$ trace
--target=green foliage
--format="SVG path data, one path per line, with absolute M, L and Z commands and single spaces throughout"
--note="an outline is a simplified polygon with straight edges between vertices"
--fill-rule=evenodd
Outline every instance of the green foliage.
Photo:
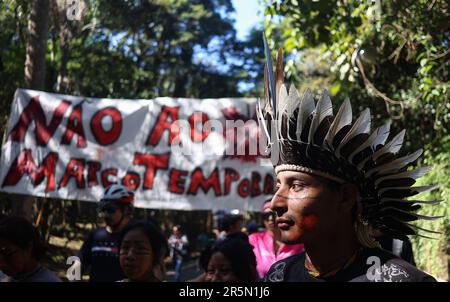
M 412 237 L 413 246 L 415 253 L 418 266 L 427 271 L 432 273 L 438 278 L 444 280 L 449 280 L 449 276 L 448 265 L 450 262 L 449 254 L 450 250 L 450 153 L 446 151 L 432 157 L 430 151 L 425 154 L 426 158 L 424 164 L 433 166 L 433 170 L 418 181 L 418 185 L 440 184 L 439 190 L 423 193 L 419 197 L 423 200 L 438 200 L 442 202 L 438 205 L 431 206 L 424 206 L 419 212 L 419 214 L 430 216 L 443 216 L 443 218 L 433 221 L 420 220 L 416 225 L 419 227 L 443 233 L 439 235 L 433 234 L 430 236 L 438 239 L 432 240 L 420 237 Z M 450 136 L 446 136 L 442 141 L 442 150 L 450 150 Z M 429 236 L 426 232 L 420 232 L 423 234 Z
M 220 11 L 231 12 L 233 8 L 230 1 L 180 1 L 176 0 L 156 1 L 106 1 L 98 0 L 96 14 L 92 14 L 90 23 L 96 20 L 97 25 L 88 33 L 88 37 L 75 43 L 70 68 L 71 76 L 81 95 L 99 95 L 115 97 L 146 98 L 158 96 L 193 97 L 211 97 L 240 95 L 236 88 L 238 79 L 235 75 L 219 70 L 218 66 L 227 64 L 226 57 L 233 54 L 233 42 L 237 43 L 232 21 L 221 17 Z M 217 61 L 215 66 L 209 66 L 195 57 L 199 53 L 205 57 L 213 56 Z M 212 49 L 211 41 L 216 41 L 217 45 Z M 94 70 L 85 66 L 97 66 Z
M 67 21 L 63 1 L 51 0 L 50 21 L 47 56 L 46 91 L 97 97 L 134 98 L 151 98 L 161 96 L 186 97 L 231 97 L 244 95 L 238 85 L 245 82 L 252 87 L 259 73 L 258 66 L 261 62 L 252 57 L 260 52 L 261 42 L 252 38 L 247 41 L 237 41 L 234 20 L 229 17 L 234 10 L 231 0 L 179 0 L 131 1 L 83 0 L 87 7 L 81 21 Z M 0 85 L 1 113 L 3 132 L 15 88 L 24 86 L 23 80 L 29 1 L 10 0 L 0 2 Z M 60 89 L 60 79 L 63 75 L 67 81 Z
M 0 132 L 1 135 L 5 130 L 8 115 L 9 115 L 10 105 L 14 92 L 17 87 L 22 87 L 24 82 L 25 43 L 25 33 L 28 8 L 27 1 L 1 1 L 0 4 L 0 85 Z
M 286 1 L 278 7 L 272 3 L 266 10 L 266 32 L 270 37 L 273 30 L 281 31 L 282 46 L 287 54 L 286 73 L 295 83 L 304 81 L 305 71 L 290 60 L 302 60 L 308 64 L 320 62 L 328 68 L 328 75 L 319 77 L 328 77 L 329 87 L 339 100 L 348 96 L 361 107 L 370 107 L 376 116 L 397 118 L 396 129 L 407 128 L 410 137 L 418 138 L 408 148 L 415 149 L 427 143 L 437 143 L 450 130 L 450 106 L 448 99 L 450 85 L 449 78 L 449 33 L 450 26 L 448 22 L 449 6 L 447 1 L 380 1 L 381 6 L 377 6 L 377 1 L 350 1 L 303 0 L 305 1 Z M 367 78 L 374 86 L 365 86 L 361 71 L 351 57 L 358 54 Z M 303 56 L 303 51 L 313 49 L 319 50 L 315 57 Z M 384 101 L 377 91 L 394 102 Z M 274 37 L 270 38 L 273 47 L 278 40 Z M 282 16 L 281 21 L 276 22 L 278 16 Z

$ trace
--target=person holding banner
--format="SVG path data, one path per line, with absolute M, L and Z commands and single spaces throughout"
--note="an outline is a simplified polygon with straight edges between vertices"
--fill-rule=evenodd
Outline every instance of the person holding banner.
M 94 230 L 87 236 L 79 253 L 80 260 L 82 265 L 90 267 L 89 282 L 112 282 L 126 278 L 119 264 L 119 242 L 122 230 L 128 225 L 133 208 L 134 192 L 130 190 L 124 185 L 114 184 L 105 189 L 104 195 L 99 204 L 99 214 L 105 221 L 106 227 Z

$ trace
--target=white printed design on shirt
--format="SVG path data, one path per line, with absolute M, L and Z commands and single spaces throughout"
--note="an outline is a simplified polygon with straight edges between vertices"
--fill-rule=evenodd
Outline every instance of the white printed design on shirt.
M 401 267 L 395 264 L 391 263 L 387 264 L 382 265 L 380 269 L 381 270 L 376 272 L 380 274 L 380 278 L 376 279 L 375 278 L 375 282 L 401 282 L 406 281 L 409 279 L 410 275 Z
M 284 281 L 284 272 L 286 265 L 286 263 L 284 262 L 279 262 L 281 263 L 277 263 L 273 268 L 273 272 L 270 273 L 268 278 L 270 282 L 280 282 Z

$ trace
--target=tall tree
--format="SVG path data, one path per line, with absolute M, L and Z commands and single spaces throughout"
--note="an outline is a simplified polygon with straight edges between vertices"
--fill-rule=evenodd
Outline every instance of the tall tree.
M 32 0 L 31 9 L 28 25 L 28 34 L 26 51 L 25 72 L 24 70 L 25 83 L 28 88 L 40 90 L 44 90 L 46 65 L 45 59 L 47 47 L 49 16 L 49 0 Z
M 49 19 L 49 0 L 32 0 L 31 9 L 29 17 L 27 39 L 24 79 L 27 88 L 38 90 L 44 90 L 45 88 L 46 57 Z M 33 208 L 34 198 L 30 196 L 17 195 L 14 199 L 15 199 L 13 212 L 17 215 L 23 216 L 31 220 L 33 216 Z
M 85 1 L 79 0 L 73 3 L 77 7 L 68 6 L 66 0 L 51 0 L 50 6 L 51 8 L 51 35 L 57 35 L 59 39 L 59 47 L 60 57 L 58 73 L 56 81 L 56 91 L 59 92 L 65 93 L 69 92 L 69 88 L 70 80 L 68 76 L 68 67 L 67 67 L 70 57 L 71 48 L 70 47 L 71 40 L 77 35 L 83 25 L 86 8 Z M 72 18 L 68 18 L 71 13 L 73 14 Z

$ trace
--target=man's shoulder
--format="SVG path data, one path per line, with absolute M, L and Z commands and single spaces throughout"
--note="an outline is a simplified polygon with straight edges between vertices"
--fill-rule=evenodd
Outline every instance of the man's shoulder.
M 383 281 L 394 282 L 437 282 L 434 278 L 411 264 L 404 260 L 396 257 L 389 260 L 382 265 L 381 270 L 381 277 Z
M 383 249 L 376 248 L 374 249 L 368 249 L 363 252 L 364 258 L 367 265 L 367 273 L 363 276 L 356 278 L 351 281 L 357 281 L 390 282 L 432 282 L 436 281 L 433 277 L 427 274 L 406 261 Z
M 264 281 L 269 282 L 282 282 L 297 281 L 303 276 L 302 272 L 304 267 L 304 258 L 305 260 L 304 252 L 293 255 L 278 261 L 273 264 L 272 265 L 269 270 L 264 277 Z

